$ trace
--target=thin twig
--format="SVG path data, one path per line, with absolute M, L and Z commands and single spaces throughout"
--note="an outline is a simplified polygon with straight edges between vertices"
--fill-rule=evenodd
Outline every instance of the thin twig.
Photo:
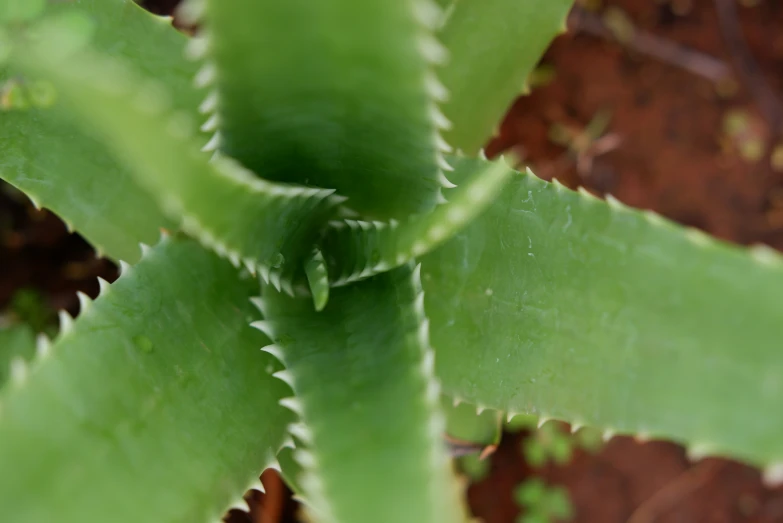
M 272 470 L 267 470 L 263 475 L 263 483 L 266 491 L 261 509 L 257 514 L 257 519 L 256 523 L 280 523 L 283 514 L 285 490 L 282 480 L 278 474 Z
M 678 67 L 716 83 L 731 78 L 732 74 L 730 67 L 722 61 L 712 56 L 641 30 L 634 28 L 631 35 L 627 38 L 623 38 L 622 43 L 634 51 L 657 59 L 662 62 Z M 571 30 L 581 32 L 613 41 L 618 41 L 616 35 L 604 22 L 601 16 L 576 5 L 572 10 L 568 19 L 568 25 Z
M 771 154 L 772 149 L 783 131 L 783 104 L 776 93 L 767 82 L 763 71 L 754 58 L 744 38 L 739 22 L 735 0 L 715 0 L 715 4 L 719 25 L 725 44 L 740 78 L 743 84 L 747 87 L 760 111 L 770 127 L 770 138 L 767 143 L 767 155 Z
M 700 488 L 717 474 L 725 466 L 725 462 L 714 460 L 708 460 L 697 464 L 684 472 L 641 504 L 628 519 L 628 523 L 652 523 L 660 516 L 672 508 L 684 498 Z

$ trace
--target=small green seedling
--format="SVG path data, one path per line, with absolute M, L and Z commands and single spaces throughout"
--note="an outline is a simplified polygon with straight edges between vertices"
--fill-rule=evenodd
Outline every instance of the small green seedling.
M 538 478 L 531 478 L 520 484 L 515 491 L 515 498 L 517 502 L 523 509 L 523 514 L 517 518 L 517 523 L 551 523 L 557 521 L 569 521 L 573 516 L 573 509 L 569 495 L 565 488 L 557 486 L 549 486 L 542 480 Z

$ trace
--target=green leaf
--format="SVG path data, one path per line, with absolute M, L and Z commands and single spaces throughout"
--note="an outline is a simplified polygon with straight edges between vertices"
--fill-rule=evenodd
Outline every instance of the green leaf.
M 0 5 L 0 23 L 15 23 L 24 22 L 34 18 L 39 15 L 45 9 L 46 0 L 4 0 Z
M 322 226 L 335 212 L 340 199 L 332 196 L 333 191 L 275 184 L 256 177 L 229 158 L 218 156 L 209 162 L 209 155 L 201 151 L 195 138 L 195 125 L 189 114 L 170 110 L 168 103 L 170 97 L 163 86 L 151 80 L 142 80 L 117 61 L 108 61 L 87 53 L 70 54 L 66 62 L 49 59 L 41 54 L 19 51 L 15 59 L 24 67 L 54 82 L 68 106 L 86 127 L 98 130 L 110 148 L 129 165 L 140 184 L 148 189 L 171 216 L 182 220 L 182 228 L 238 265 L 241 259 L 252 272 L 258 267 L 265 280 L 292 293 L 294 279 L 304 277 L 302 263 L 309 254 Z
M 204 23 L 208 34 L 204 48 L 212 61 L 203 70 L 202 80 L 212 79 L 217 90 L 221 149 L 259 175 L 269 179 L 332 188 L 349 198 L 348 206 L 374 219 L 400 218 L 412 213 L 428 211 L 436 204 L 441 184 L 448 184 L 440 171 L 443 166 L 436 123 L 443 120 L 434 103 L 442 88 L 432 74 L 430 64 L 441 59 L 442 49 L 431 34 L 440 12 L 432 0 L 336 0 L 316 2 L 309 0 L 208 0 Z
M 7 473 L 0 475 L 0 502 L 5 520 L 21 523 L 52 521 L 75 523 L 103 515 L 115 523 L 162 522 L 204 522 L 217 520 L 229 503 L 242 495 L 278 451 L 290 416 L 276 404 L 286 388 L 270 375 L 280 364 L 259 350 L 265 338 L 247 325 L 254 313 L 248 298 L 256 283 L 239 279 L 233 266 L 191 241 L 167 240 L 147 253 L 133 269 L 125 265 L 121 278 L 109 287 L 103 281 L 101 295 L 72 325 L 66 315 L 59 337 L 49 351 L 34 362 L 27 378 L 0 391 L 0 462 Z
M 783 417 L 783 352 L 779 349 L 783 333 L 783 260 L 764 247 L 747 250 L 717 242 L 697 230 L 685 230 L 653 214 L 632 210 L 610 198 L 608 203 L 528 175 L 516 178 L 496 204 L 455 238 L 422 260 L 422 276 L 427 295 L 426 309 L 432 321 L 432 342 L 438 352 L 437 371 L 447 394 L 488 407 L 514 413 L 522 412 L 622 432 L 669 438 L 687 443 L 695 454 L 726 454 L 761 466 L 783 461 Z
M 70 122 L 69 115 L 56 106 L 48 108 L 33 108 L 23 111 L 0 111 L 0 177 L 26 193 L 37 204 L 51 209 L 82 234 L 99 250 L 114 258 L 134 262 L 139 258 L 139 242 L 152 243 L 158 238 L 159 228 L 172 226 L 146 192 L 138 187 L 124 167 L 120 166 L 99 141 Z M 156 78 L 178 95 L 172 102 L 179 109 L 195 113 L 200 94 L 191 86 L 196 67 L 182 56 L 186 38 L 173 29 L 165 19 L 154 17 L 128 0 L 82 0 L 77 4 L 70 2 L 48 2 L 46 12 L 53 20 L 84 13 L 93 21 L 93 43 L 111 55 L 128 61 L 148 76 Z M 0 72 L 0 91 L 9 78 L 20 79 L 18 69 Z M 26 84 L 37 80 L 28 78 Z
M 484 211 L 494 200 L 515 173 L 503 159 L 479 164 L 463 161 L 458 157 L 449 157 L 449 161 L 459 169 L 467 170 L 456 175 L 467 180 L 456 188 L 445 191 L 446 203 L 439 205 L 427 214 L 416 215 L 399 222 L 395 220 L 388 222 L 367 222 L 355 220 L 333 221 L 325 232 L 321 244 L 326 260 L 330 279 L 333 285 L 343 285 L 402 265 L 428 252 L 446 241 Z
M 444 113 L 454 126 L 443 134 L 449 144 L 469 154 L 474 154 L 486 144 L 511 104 L 526 88 L 526 79 L 556 34 L 564 29 L 564 20 L 574 0 L 459 0 L 454 3 L 444 26 L 438 36 L 449 51 L 449 62 L 438 73 L 450 95 L 443 107 Z
M 268 333 L 275 344 L 265 350 L 280 357 L 287 369 L 277 376 L 291 385 L 296 395 L 282 402 L 301 416 L 301 422 L 291 426 L 291 432 L 307 445 L 293 454 L 306 471 L 299 479 L 310 504 L 320 521 L 346 523 L 385 522 L 453 523 L 460 520 L 457 491 L 442 440 L 443 420 L 438 406 L 439 388 L 431 373 L 432 365 L 418 274 L 406 266 L 352 285 L 332 290 L 329 302 L 321 313 L 314 312 L 310 297 L 292 298 L 266 287 L 260 306 L 265 320 L 254 325 Z
M 24 373 L 24 367 L 28 361 L 32 360 L 36 351 L 36 344 L 35 333 L 28 325 L 22 324 L 16 324 L 7 326 L 0 326 L 0 388 L 14 375 L 20 378 L 20 373 Z

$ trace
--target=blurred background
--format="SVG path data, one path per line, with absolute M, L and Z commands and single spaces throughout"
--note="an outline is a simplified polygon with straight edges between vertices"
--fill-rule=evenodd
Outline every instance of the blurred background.
M 542 179 L 557 178 L 570 187 L 584 186 L 599 196 L 610 194 L 632 206 L 651 209 L 682 224 L 700 228 L 722 239 L 743 244 L 764 243 L 783 250 L 783 0 L 578 0 L 568 20 L 568 30 L 554 41 L 531 78 L 531 92 L 516 100 L 486 148 L 489 156 L 514 148 Z M 473 515 L 488 523 L 568 521 L 598 523 L 783 522 L 783 488 L 765 488 L 756 469 L 718 458 L 690 459 L 679 445 L 616 436 L 605 443 L 587 429 L 572 434 L 567 425 L 550 421 L 539 429 L 529 420 L 516 419 L 507 428 L 497 449 L 459 459 Z M 96 258 L 90 247 L 49 212 L 35 209 L 24 196 L 0 181 L 0 321 L 24 321 L 40 331 L 52 330 L 58 308 L 78 312 L 77 289 L 94 297 L 99 289 L 95 277 L 116 278 L 116 268 L 108 261 Z M 225 519 L 233 523 L 292 523 L 306 520 L 277 474 L 268 470 L 262 477 L 267 493 L 248 492 L 249 512 L 232 511 Z M 157 14 L 172 14 L 178 0 L 138 0 Z

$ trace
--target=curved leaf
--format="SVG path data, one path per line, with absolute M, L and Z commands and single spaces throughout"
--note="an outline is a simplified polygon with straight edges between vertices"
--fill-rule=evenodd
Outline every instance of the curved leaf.
M 18 51 L 14 58 L 21 66 L 53 81 L 75 116 L 87 127 L 97 130 L 111 149 L 130 166 L 141 185 L 147 188 L 171 216 L 182 220 L 182 228 L 239 265 L 240 258 L 253 272 L 258 266 L 263 277 L 280 288 L 282 284 L 291 294 L 294 278 L 304 278 L 302 262 L 309 254 L 321 227 L 335 212 L 340 199 L 331 196 L 333 191 L 275 184 L 259 178 L 226 157 L 217 157 L 210 162 L 207 154 L 200 151 L 196 141 L 194 123 L 187 113 L 171 111 L 166 90 L 154 81 L 142 81 L 117 61 L 109 62 L 84 53 L 70 55 L 66 62 L 51 59 L 43 54 Z
M 158 238 L 159 228 L 172 226 L 145 191 L 136 186 L 125 168 L 119 165 L 101 143 L 71 123 L 67 114 L 56 107 L 32 107 L 26 110 L 0 110 L 0 177 L 22 190 L 38 204 L 51 209 L 82 234 L 99 250 L 113 258 L 134 262 L 140 255 L 138 247 L 139 242 L 152 243 Z M 54 21 L 78 14 L 85 14 L 91 21 L 92 41 L 110 55 L 124 59 L 149 76 L 157 79 L 178 94 L 172 102 L 176 108 L 195 113 L 200 94 L 191 86 L 196 67 L 182 57 L 186 38 L 170 27 L 166 20 L 152 16 L 128 0 L 81 0 L 78 4 L 70 2 L 46 2 L 46 12 Z M 20 79 L 18 71 L 10 69 L 0 73 L 0 90 L 11 79 Z
M 332 0 L 324 3 L 307 0 L 208 0 L 204 23 L 208 34 L 204 47 L 214 63 L 206 64 L 205 78 L 212 77 L 217 91 L 221 149 L 261 176 L 277 181 L 294 182 L 335 189 L 349 199 L 348 206 L 375 219 L 400 218 L 410 213 L 426 211 L 435 205 L 442 181 L 437 122 L 442 120 L 433 98 L 442 91 L 428 64 L 441 58 L 442 50 L 431 34 L 440 10 L 431 0 Z
M 380 222 L 366 222 L 355 220 L 332 221 L 321 241 L 326 260 L 331 283 L 340 286 L 400 266 L 430 251 L 446 241 L 484 211 L 494 200 L 515 172 L 501 159 L 491 163 L 463 162 L 459 157 L 449 157 L 449 161 L 459 170 L 468 169 L 456 175 L 467 180 L 456 188 L 445 191 L 447 201 L 426 214 L 416 215 L 402 221 Z
M 695 230 L 685 230 L 650 213 L 632 210 L 610 198 L 608 203 L 529 176 L 518 177 L 491 209 L 447 244 L 423 259 L 423 281 L 427 294 L 426 309 L 432 321 L 432 341 L 438 352 L 437 371 L 447 393 L 474 403 L 514 413 L 530 413 L 608 429 L 684 441 L 698 452 L 726 454 L 762 465 L 783 460 L 782 420 L 778 414 L 783 408 L 783 307 L 783 262 L 779 256 L 760 247 L 750 251 L 720 243 Z
M 0 475 L 0 505 L 5 519 L 20 523 L 83 522 L 87 516 L 99 514 L 116 523 L 212 521 L 256 479 L 280 446 L 290 416 L 276 404 L 286 388 L 268 374 L 280 365 L 258 350 L 265 338 L 246 325 L 254 313 L 247 297 L 254 282 L 240 280 L 232 266 L 191 241 L 165 240 L 109 287 L 104 286 L 101 296 L 71 325 L 66 317 L 59 337 L 46 355 L 35 362 L 25 382 L 13 384 L 0 392 L 0 462 L 7 473 Z
M 255 325 L 269 334 L 275 344 L 265 350 L 280 357 L 287 369 L 277 376 L 291 385 L 296 395 L 282 402 L 300 414 L 301 422 L 292 426 L 290 431 L 307 445 L 293 454 L 306 473 L 298 480 L 320 521 L 336 523 L 402 523 L 454 523 L 459 520 L 458 501 L 442 439 L 443 421 L 439 408 L 439 388 L 432 375 L 432 355 L 427 342 L 427 323 L 423 316 L 419 275 L 406 266 L 349 286 L 332 290 L 329 302 L 322 312 L 314 312 L 310 297 L 290 298 L 267 287 L 260 304 L 265 320 Z
M 445 24 L 438 36 L 449 51 L 450 59 L 439 74 L 451 97 L 443 106 L 444 114 L 454 125 L 443 134 L 449 144 L 469 154 L 474 154 L 487 143 L 511 104 L 525 89 L 527 78 L 557 33 L 564 30 L 564 20 L 574 0 L 458 0 L 452 4 Z

